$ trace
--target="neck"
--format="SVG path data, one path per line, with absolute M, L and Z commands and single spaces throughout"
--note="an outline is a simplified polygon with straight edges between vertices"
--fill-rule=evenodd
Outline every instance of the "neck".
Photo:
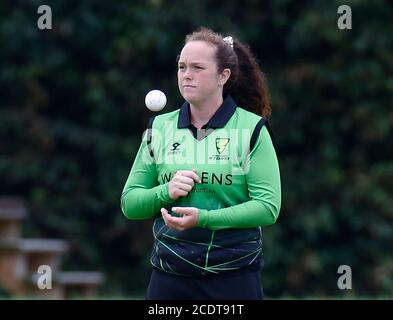
M 218 96 L 203 102 L 199 104 L 190 104 L 190 114 L 191 122 L 195 127 L 199 129 L 205 124 L 206 124 L 219 108 L 222 105 L 223 101 L 222 95 L 218 95 Z

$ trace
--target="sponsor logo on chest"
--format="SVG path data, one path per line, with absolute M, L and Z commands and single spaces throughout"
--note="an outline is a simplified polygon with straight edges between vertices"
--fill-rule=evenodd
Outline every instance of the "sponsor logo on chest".
M 181 144 L 177 142 L 175 142 L 175 144 L 174 142 L 167 153 L 167 155 L 173 155 L 180 154 L 182 150 L 181 150 L 180 146 Z

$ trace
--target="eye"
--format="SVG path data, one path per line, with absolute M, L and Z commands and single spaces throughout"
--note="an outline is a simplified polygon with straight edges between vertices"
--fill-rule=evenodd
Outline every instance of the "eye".
M 184 69 L 184 66 L 183 65 L 179 65 L 178 68 L 180 70 Z

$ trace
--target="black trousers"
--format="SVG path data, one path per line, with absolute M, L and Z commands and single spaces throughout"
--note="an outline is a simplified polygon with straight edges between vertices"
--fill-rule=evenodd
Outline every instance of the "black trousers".
M 187 277 L 177 276 L 153 269 L 150 280 L 146 296 L 147 300 L 263 300 L 263 292 L 261 284 L 261 277 L 260 270 L 242 272 L 238 272 L 231 275 L 219 276 L 193 277 Z

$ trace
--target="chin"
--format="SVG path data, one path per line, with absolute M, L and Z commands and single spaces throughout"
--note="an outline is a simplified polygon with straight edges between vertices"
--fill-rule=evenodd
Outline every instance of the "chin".
M 185 93 L 184 92 L 183 97 L 187 102 L 191 104 L 195 104 L 198 100 L 194 95 Z

